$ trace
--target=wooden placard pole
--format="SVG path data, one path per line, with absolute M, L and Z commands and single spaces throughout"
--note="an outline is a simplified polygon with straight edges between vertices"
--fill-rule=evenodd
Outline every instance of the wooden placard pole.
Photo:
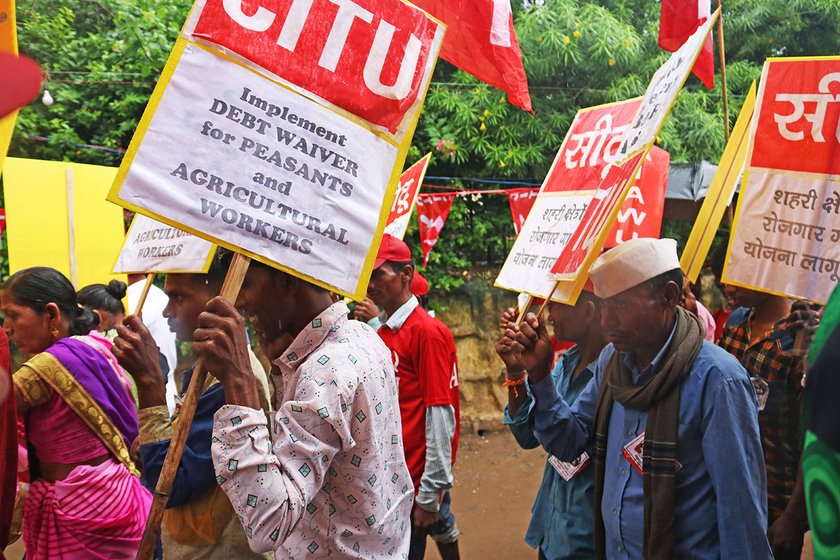
M 156 545 L 157 535 L 180 461 L 196 408 L 198 399 L 206 382 L 207 371 L 200 359 L 195 366 L 177 422 L 174 428 L 174 433 L 153 496 L 153 500 L 136 558 L 136 560 L 147 560 L 152 557 Z M 234 302 L 237 297 L 250 263 L 250 257 L 235 253 L 222 287 L 220 295 L 229 302 Z
M 559 282 L 555 282 L 551 291 L 545 299 L 542 304 L 537 313 L 537 317 L 540 317 L 550 301 L 560 283 Z M 515 324 L 519 326 L 532 302 L 534 300 L 530 295 L 527 304 L 528 304 L 520 313 Z
M 69 259 L 70 279 L 72 284 L 78 289 L 78 270 L 76 254 L 75 227 L 74 193 L 73 176 L 73 169 L 68 166 L 65 171 L 66 183 L 67 208 L 68 228 L 68 239 Z
M 521 322 L 533 302 L 533 296 L 527 294 L 527 297 L 519 312 L 518 316 L 515 323 L 518 326 Z
M 718 39 L 719 55 L 721 71 L 721 85 L 724 116 L 724 126 L 725 144 L 729 142 L 730 133 L 729 110 L 726 67 L 725 48 L 723 25 L 723 19 L 722 0 L 718 0 L 717 4 L 720 11 L 717 23 L 718 29 Z M 731 204 L 726 211 L 728 225 L 731 231 L 734 220 L 734 213 Z
M 719 54 L 721 70 L 721 77 L 722 95 L 724 114 L 724 124 L 725 142 L 729 141 L 730 130 L 728 97 L 726 71 L 725 45 L 723 27 L 723 21 L 722 0 L 718 0 L 717 4 L 720 11 L 717 23 L 718 29 L 718 38 Z
M 142 309 L 149 292 L 154 280 L 156 273 L 154 272 L 148 272 L 140 297 L 136 306 L 133 314 L 138 317 L 142 319 Z
M 551 300 L 551 299 L 560 283 L 558 280 L 554 285 L 550 293 L 545 299 L 537 312 L 537 316 L 538 320 L 541 320 L 543 313 L 547 307 Z

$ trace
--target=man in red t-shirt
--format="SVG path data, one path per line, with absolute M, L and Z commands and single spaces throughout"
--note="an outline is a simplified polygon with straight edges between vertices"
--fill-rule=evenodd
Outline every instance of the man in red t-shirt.
M 379 329 L 379 335 L 391 351 L 397 377 L 406 461 L 414 483 L 416 495 L 412 516 L 412 536 L 409 560 L 418 560 L 424 557 L 426 534 L 432 535 L 444 560 L 459 559 L 457 542 L 458 530 L 451 512 L 449 490 L 453 481 L 452 468 L 458 443 L 459 403 L 457 362 L 453 336 L 447 327 L 424 311 L 411 291 L 411 284 L 415 273 L 409 248 L 404 242 L 387 234 L 383 238 L 370 281 L 368 294 L 375 304 L 383 308 L 387 318 Z

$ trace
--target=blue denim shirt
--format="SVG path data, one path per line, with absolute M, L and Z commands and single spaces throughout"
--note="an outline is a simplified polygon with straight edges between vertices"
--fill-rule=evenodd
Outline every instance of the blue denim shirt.
M 593 471 L 591 463 L 566 482 L 550 463 L 546 462 L 542 481 L 532 508 L 532 517 L 525 538 L 531 547 L 540 549 L 548 560 L 567 559 L 590 559 L 594 557 L 593 536 L 594 503 L 593 490 Z M 588 365 L 571 384 L 572 374 L 580 362 L 580 351 L 575 345 L 561 356 L 550 375 L 558 393 L 566 402 L 573 403 L 593 378 L 594 364 Z M 526 400 L 512 418 L 506 406 L 504 420 L 521 447 L 525 449 L 537 448 L 539 444 L 530 426 L 529 414 L 532 398 L 529 390 Z
M 676 475 L 673 532 L 676 558 L 711 559 L 767 560 L 772 558 L 767 536 L 767 504 L 765 470 L 757 419 L 758 410 L 754 390 L 746 372 L 736 359 L 718 347 L 704 341 L 699 354 L 681 388 L 677 459 L 682 466 Z M 648 412 L 626 408 L 615 401 L 609 424 L 601 515 L 605 525 L 607 557 L 611 559 L 642 559 L 644 512 L 642 477 L 621 454 L 623 447 L 645 430 Z M 534 432 L 539 442 L 550 452 L 562 460 L 571 461 L 587 448 L 593 431 L 598 399 L 605 368 L 615 350 L 611 343 L 602 352 L 595 366 L 595 378 L 570 408 L 562 399 L 551 379 L 530 386 L 535 400 L 533 408 Z M 653 375 L 667 344 L 646 371 L 639 371 L 630 352 L 621 355 L 637 382 Z

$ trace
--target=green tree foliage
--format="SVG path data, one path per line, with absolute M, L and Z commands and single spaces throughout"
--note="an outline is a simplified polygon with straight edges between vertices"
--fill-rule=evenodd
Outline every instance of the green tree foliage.
M 190 6 L 189 1 L 117 0 L 21 0 L 17 2 L 19 49 L 40 63 L 46 77 L 46 85 L 55 101 L 50 107 L 37 102 L 20 112 L 10 155 L 34 158 L 118 166 L 122 158 L 122 153 L 84 148 L 76 144 L 90 144 L 119 150 L 127 147 Z M 51 143 L 35 142 L 29 136 L 49 137 Z
M 642 95 L 654 71 L 670 55 L 657 47 L 659 3 L 646 0 L 527 0 L 513 0 L 516 26 L 534 107 L 533 115 L 509 104 L 501 91 L 481 83 L 443 61 L 439 62 L 407 164 L 433 150 L 434 156 L 428 175 L 499 181 L 498 185 L 450 179 L 437 184 L 484 189 L 508 186 L 503 181 L 542 182 L 577 109 Z M 55 104 L 49 107 L 37 102 L 21 112 L 9 155 L 118 166 L 122 154 L 77 146 L 88 143 L 120 150 L 126 148 L 190 6 L 189 0 L 18 0 L 19 49 L 42 63 Z M 764 59 L 773 56 L 840 54 L 840 0 L 727 0 L 724 7 L 730 120 L 733 124 L 751 80 L 758 79 Z M 459 196 L 431 258 L 428 275 L 433 286 L 447 290 L 476 275 L 492 277 L 509 250 L 514 234 L 506 196 Z M 660 134 L 660 145 L 669 151 L 673 162 L 718 161 L 724 146 L 722 93 L 718 59 L 715 89 L 708 91 L 692 76 Z M 406 238 L 417 248 L 415 225 Z M 31 136 L 50 137 L 50 143 L 32 141 Z

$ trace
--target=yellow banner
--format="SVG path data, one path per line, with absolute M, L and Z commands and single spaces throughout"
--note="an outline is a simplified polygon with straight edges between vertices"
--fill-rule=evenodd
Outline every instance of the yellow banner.
M 717 169 L 682 254 L 680 263 L 683 271 L 692 282 L 696 283 L 725 211 L 731 201 L 738 178 L 744 168 L 749 140 L 749 129 L 756 102 L 756 83 L 753 82 L 721 158 Z
M 16 30 L 15 5 L 13 0 L 0 0 L 0 53 L 18 53 L 17 45 Z M 14 126 L 18 111 L 14 111 L 0 120 L 0 174 L 2 172 L 6 156 L 11 140 Z
M 105 283 L 112 278 L 125 279 L 124 275 L 111 275 L 111 269 L 121 249 L 125 234 L 122 209 L 107 202 L 105 198 L 117 172 L 116 168 L 101 166 L 16 158 L 7 158 L 4 176 L 4 185 L 7 216 L 7 229 L 10 273 L 33 266 L 50 266 L 62 272 L 79 288 L 92 283 Z M 68 194 L 72 194 L 72 221 L 68 207 Z

